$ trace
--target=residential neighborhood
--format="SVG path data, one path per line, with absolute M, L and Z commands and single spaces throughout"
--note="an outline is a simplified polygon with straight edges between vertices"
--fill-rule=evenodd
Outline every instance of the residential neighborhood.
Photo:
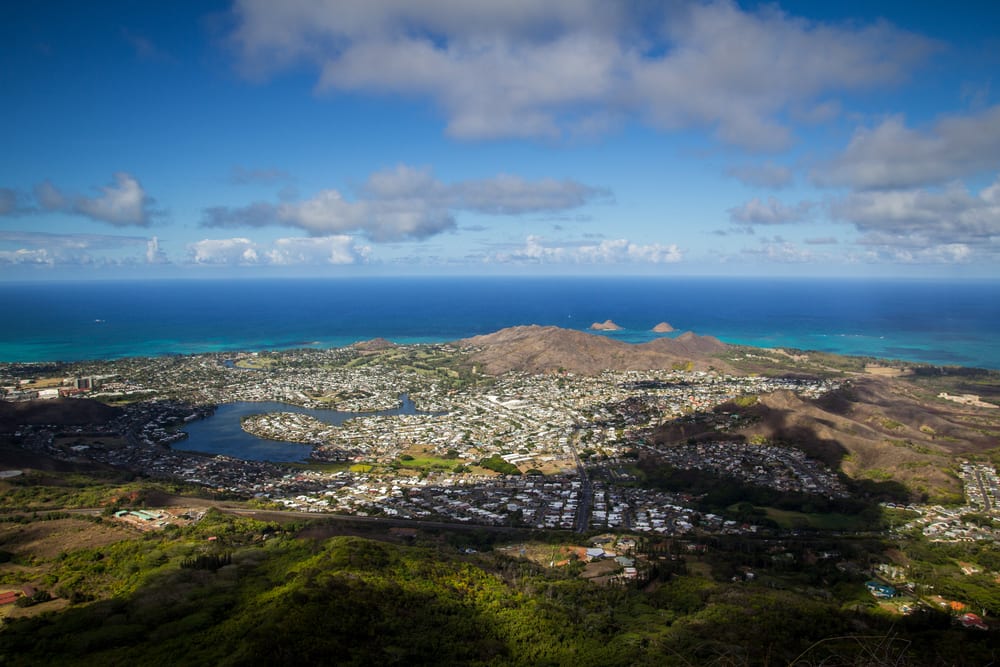
M 30 364 L 0 367 L 6 400 L 23 400 L 41 387 L 71 387 L 74 394 L 121 405 L 120 415 L 103 423 L 83 426 L 31 425 L 14 434 L 24 447 L 56 457 L 85 458 L 158 477 L 202 485 L 223 496 L 251 497 L 295 510 L 487 525 L 588 530 L 622 529 L 663 535 L 756 532 L 761 526 L 697 512 L 691 495 L 640 488 L 635 483 L 635 457 L 650 457 L 678 469 L 700 471 L 743 484 L 829 499 L 846 498 L 844 483 L 832 470 L 793 447 L 725 438 L 728 429 L 739 425 L 740 415 L 714 410 L 728 401 L 784 390 L 812 399 L 841 386 L 837 380 L 752 376 L 693 370 L 606 371 L 593 377 L 564 372 L 483 376 L 450 363 L 461 352 L 450 345 L 394 346 L 387 357 L 357 347 L 260 353 L 222 353 L 81 363 L 66 368 L 74 373 L 61 379 L 44 379 Z M 230 450 L 226 454 L 186 451 L 186 427 L 214 418 L 217 405 L 266 403 L 286 407 L 248 415 L 237 424 L 250 437 L 308 445 L 313 466 L 292 466 L 277 460 L 252 460 Z M 988 527 L 965 525 L 960 509 L 926 508 L 914 522 L 930 537 L 974 539 L 990 532 Z M 997 507 L 998 480 L 991 467 L 970 463 L 962 467 L 970 509 L 988 512 Z M 712 441 L 655 443 L 651 433 L 669 421 L 704 421 L 719 435 Z M 502 474 L 483 466 L 493 456 L 519 475 Z

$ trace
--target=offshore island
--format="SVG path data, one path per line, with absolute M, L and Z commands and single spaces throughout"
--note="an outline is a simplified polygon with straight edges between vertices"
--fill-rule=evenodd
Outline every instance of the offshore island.
M 309 662 L 329 651 L 358 664 L 398 660 L 494 664 L 578 664 L 585 659 L 611 664 L 862 664 L 980 664 L 992 655 L 1000 607 L 1000 478 L 1000 374 L 991 371 L 728 345 L 689 332 L 634 346 L 599 334 L 526 325 L 447 344 L 397 345 L 382 338 L 342 348 L 200 354 L 93 362 L 1 365 L 0 500 L 0 656 L 3 660 L 113 662 L 127 654 L 148 663 L 180 650 L 192 660 L 249 664 L 291 657 Z M 236 404 L 247 409 L 228 428 L 246 438 L 297 444 L 297 459 L 195 451 L 188 434 Z M 609 320 L 590 327 L 605 332 L 620 328 Z

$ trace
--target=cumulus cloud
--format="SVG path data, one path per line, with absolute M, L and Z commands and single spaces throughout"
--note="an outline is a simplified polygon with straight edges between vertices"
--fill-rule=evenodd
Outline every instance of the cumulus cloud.
M 369 261 L 370 248 L 356 244 L 352 236 L 334 235 L 324 237 L 280 238 L 270 243 L 258 243 L 243 237 L 220 239 L 205 239 L 188 245 L 189 260 L 194 264 L 239 266 L 260 265 L 283 266 L 307 266 L 353 264 Z
M 806 201 L 800 202 L 794 206 L 787 206 L 773 197 L 769 197 L 765 202 L 759 198 L 754 198 L 740 206 L 729 209 L 730 218 L 732 222 L 754 225 L 763 225 L 784 224 L 803 221 L 807 218 L 814 204 Z
M 792 183 L 793 177 L 792 171 L 787 167 L 770 162 L 760 164 L 749 164 L 734 166 L 727 170 L 728 174 L 748 186 L 779 189 Z
M 153 237 L 86 234 L 62 234 L 28 231 L 0 231 L 0 264 L 28 264 L 54 266 L 113 265 L 136 264 L 148 259 L 151 246 L 155 249 L 154 255 L 160 264 L 166 261 L 165 255 L 159 251 L 157 238 Z
M 318 238 L 285 238 L 277 239 L 272 248 L 266 253 L 269 263 L 279 265 L 327 264 L 352 264 L 368 260 L 371 248 L 356 245 L 352 237 L 341 235 Z
M 114 183 L 96 188 L 99 194 L 95 196 L 73 195 L 65 193 L 48 180 L 38 184 L 33 189 L 33 196 L 5 188 L 0 190 L 0 215 L 23 215 L 41 212 L 61 212 L 79 215 L 115 226 L 148 226 L 157 213 L 153 208 L 155 200 L 147 194 L 137 179 L 126 172 L 119 172 L 114 175 Z
M 811 172 L 816 184 L 827 186 L 845 186 L 864 190 L 887 189 L 904 189 L 944 183 L 952 180 L 995 170 L 1000 162 L 1000 104 L 973 115 L 956 115 L 943 117 L 932 127 L 922 131 L 907 127 L 902 116 L 892 116 L 873 128 L 862 128 L 857 131 L 842 154 Z
M 568 264 L 633 264 L 637 263 L 656 264 L 676 263 L 683 260 L 683 254 L 677 245 L 650 244 L 646 245 L 632 243 L 626 239 L 604 240 L 596 244 L 581 243 L 560 245 L 547 242 L 541 237 L 532 235 L 527 238 L 524 246 L 494 253 L 487 260 L 498 263 Z
M 775 263 L 812 263 L 823 258 L 809 250 L 801 248 L 790 242 L 777 238 L 772 240 L 762 239 L 760 245 L 754 248 L 746 248 L 741 251 L 743 255 L 756 258 Z
M 853 223 L 859 231 L 898 239 L 903 243 L 936 244 L 975 243 L 994 243 L 1000 239 L 1000 177 L 992 185 L 975 194 L 956 182 L 939 192 L 921 189 L 857 192 L 831 204 L 831 213 L 834 217 Z
M 106 222 L 116 226 L 126 226 L 130 225 L 145 226 L 151 222 L 151 206 L 153 202 L 136 179 L 125 172 L 115 173 L 115 184 L 98 188 L 101 194 L 96 197 L 79 196 L 74 200 L 73 211 L 96 220 Z
M 462 210 L 494 215 L 514 215 L 563 211 L 581 206 L 592 200 L 609 196 L 608 191 L 567 180 L 545 179 L 530 182 L 517 176 L 501 175 L 493 178 L 446 184 L 436 179 L 430 169 L 401 166 L 372 174 L 360 188 L 361 198 L 348 200 L 336 189 L 323 190 L 308 200 L 277 203 L 257 202 L 244 207 L 213 207 L 204 210 L 202 225 L 209 227 L 254 227 L 277 225 L 299 228 L 314 236 L 350 233 L 359 233 L 379 242 L 425 238 L 456 228 L 455 213 Z
M 975 258 L 990 259 L 1000 254 L 1000 177 L 992 184 L 975 194 L 957 182 L 939 191 L 919 189 L 856 192 L 832 203 L 830 207 L 831 216 L 853 224 L 863 234 L 856 242 L 873 250 L 876 258 L 902 262 L 966 262 Z
M 556 0 L 549 2 L 470 3 L 435 0 L 372 3 L 361 0 L 292 1 L 238 0 L 234 7 L 234 29 L 230 38 L 241 68 L 250 78 L 265 78 L 304 62 L 318 69 L 317 90 L 413 95 L 434 100 L 447 116 L 447 133 L 459 138 L 552 137 L 575 131 L 590 133 L 615 125 L 619 117 L 637 117 L 666 130 L 694 127 L 710 128 L 724 142 L 748 148 L 770 150 L 787 146 L 791 136 L 781 117 L 792 112 L 802 116 L 830 113 L 832 94 L 898 82 L 913 65 L 937 47 L 933 42 L 882 22 L 866 25 L 819 23 L 795 18 L 770 5 L 746 12 L 734 2 L 651 3 L 639 8 L 596 0 Z
M 33 265 L 52 266 L 56 263 L 45 248 L 31 250 L 31 249 L 20 248 L 15 250 L 0 250 L 0 265 Z
M 880 244 L 867 242 L 868 249 L 864 252 L 850 257 L 851 262 L 876 263 L 884 263 L 889 262 L 903 264 L 964 264 L 972 261 L 976 253 L 967 244 L 944 244 L 923 248 L 903 247 L 893 244 Z
M 147 242 L 146 253 L 146 261 L 150 264 L 165 264 L 169 262 L 164 251 L 159 246 L 159 240 L 155 235 Z
M 257 264 L 259 259 L 255 243 L 248 238 L 238 237 L 226 239 L 205 239 L 189 244 L 188 249 L 190 260 L 196 264 L 238 265 Z

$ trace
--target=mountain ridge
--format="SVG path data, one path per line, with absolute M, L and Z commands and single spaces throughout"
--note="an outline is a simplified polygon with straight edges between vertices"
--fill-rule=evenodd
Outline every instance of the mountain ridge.
M 457 345 L 467 348 L 475 348 L 470 359 L 490 375 L 513 371 L 540 373 L 562 370 L 588 375 L 596 374 L 606 370 L 647 370 L 680 367 L 703 370 L 713 367 L 720 370 L 728 368 L 727 363 L 715 357 L 727 349 L 727 345 L 713 337 L 686 332 L 675 338 L 662 338 L 639 344 L 628 343 L 592 333 L 552 326 L 523 325 L 502 329 L 496 332 L 459 340 Z

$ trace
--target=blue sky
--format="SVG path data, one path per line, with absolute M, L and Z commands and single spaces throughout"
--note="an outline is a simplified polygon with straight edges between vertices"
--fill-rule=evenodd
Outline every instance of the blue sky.
M 0 280 L 170 277 L 536 274 L 955 277 L 997 278 L 1000 254 L 1000 7 L 997 3 L 861 2 L 675 2 L 394 0 L 390 1 L 80 2 L 5 2 L 0 10 L 0 129 Z

